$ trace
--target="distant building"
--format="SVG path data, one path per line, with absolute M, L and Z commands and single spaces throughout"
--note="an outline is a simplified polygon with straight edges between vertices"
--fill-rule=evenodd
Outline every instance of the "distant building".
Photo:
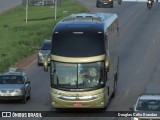
M 30 5 L 37 5 L 41 6 L 46 5 L 54 5 L 55 4 L 55 0 L 28 0 L 28 3 Z M 57 0 L 57 5 L 60 6 L 61 4 L 61 0 Z M 26 2 L 27 0 L 22 0 L 22 4 L 25 5 L 26 5 Z

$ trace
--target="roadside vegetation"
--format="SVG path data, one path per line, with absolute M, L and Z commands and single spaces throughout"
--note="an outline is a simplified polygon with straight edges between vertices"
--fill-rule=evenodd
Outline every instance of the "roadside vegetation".
M 55 18 L 54 13 L 54 6 L 29 6 L 28 11 L 28 21 L 26 24 L 25 17 L 26 17 L 25 10 L 25 6 L 19 6 L 14 9 L 13 9 L 2 14 L 0 14 L 0 72 L 4 71 L 6 69 L 10 66 L 14 65 L 15 64 L 19 61 L 34 53 L 36 53 L 38 47 L 44 39 L 51 39 L 51 34 L 52 30 L 57 22 L 64 18 L 64 17 L 74 13 L 86 12 L 86 10 L 84 7 L 77 3 L 72 0 L 62 0 L 61 4 L 62 5 L 57 8 L 57 20 L 53 19 Z

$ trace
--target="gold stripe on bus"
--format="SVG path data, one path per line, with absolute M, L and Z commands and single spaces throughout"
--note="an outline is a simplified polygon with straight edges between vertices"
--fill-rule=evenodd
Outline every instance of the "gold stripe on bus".
M 92 57 L 66 57 L 54 55 L 51 55 L 51 60 L 59 61 L 63 62 L 67 62 L 82 63 L 91 62 L 100 61 L 105 59 L 105 54 L 101 55 Z

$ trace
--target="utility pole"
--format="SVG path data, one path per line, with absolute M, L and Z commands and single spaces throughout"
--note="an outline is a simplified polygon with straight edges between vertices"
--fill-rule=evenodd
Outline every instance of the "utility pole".
M 28 0 L 26 0 L 26 24 L 28 21 Z
M 55 0 L 55 21 L 57 17 L 57 0 Z

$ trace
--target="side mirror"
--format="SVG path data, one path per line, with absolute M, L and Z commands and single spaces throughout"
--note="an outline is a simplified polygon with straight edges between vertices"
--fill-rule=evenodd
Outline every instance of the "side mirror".
M 32 82 L 28 81 L 27 80 L 26 84 L 30 84 Z
M 105 71 L 108 72 L 109 70 L 110 65 L 110 61 L 108 57 L 106 57 L 105 60 Z
M 43 65 L 45 73 L 46 72 L 48 72 L 48 63 L 49 55 L 45 56 Z

